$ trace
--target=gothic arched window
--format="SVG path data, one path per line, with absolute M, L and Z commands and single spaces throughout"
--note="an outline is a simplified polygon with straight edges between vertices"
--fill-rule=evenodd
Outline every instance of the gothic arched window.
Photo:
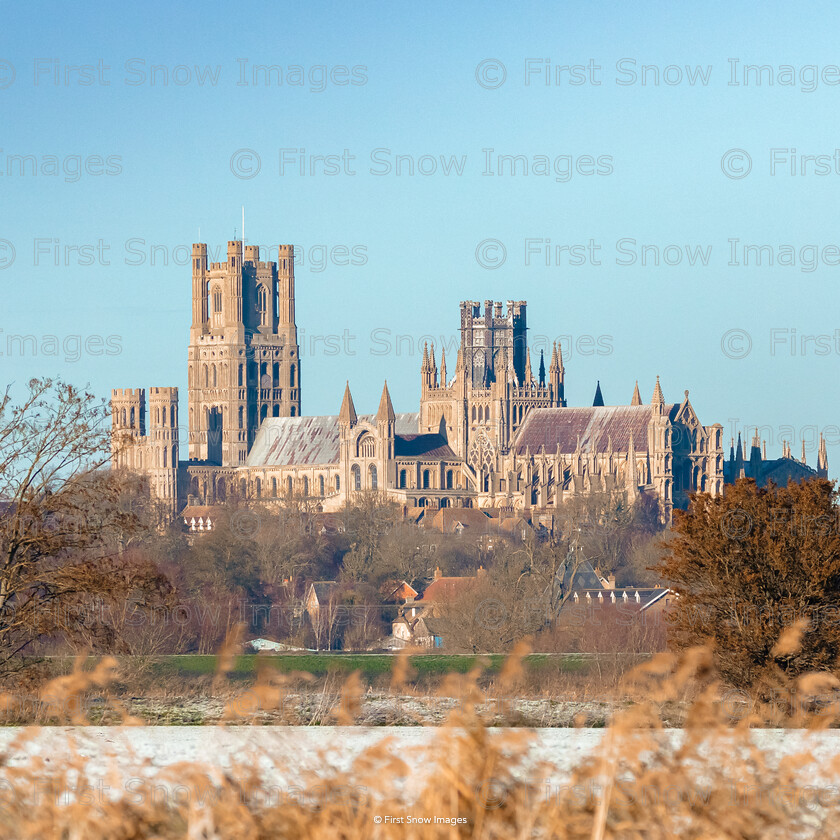
M 290 368 L 290 387 L 296 387 L 296 368 L 293 363 Z
M 352 483 L 354 491 L 361 491 L 361 476 L 360 467 L 356 464 L 354 464 L 351 469 Z
M 257 290 L 257 306 L 259 317 L 259 322 L 262 327 L 268 324 L 268 295 L 266 287 L 264 285 L 260 284 Z
M 369 468 L 369 485 L 370 489 L 374 491 L 378 489 L 378 481 L 377 470 L 375 465 L 371 464 Z
M 400 471 L 399 484 L 399 489 L 405 489 L 407 486 L 407 471 L 404 469 Z
M 375 455 L 375 441 L 372 435 L 366 433 L 359 437 L 357 448 L 357 456 L 365 458 L 374 457 Z

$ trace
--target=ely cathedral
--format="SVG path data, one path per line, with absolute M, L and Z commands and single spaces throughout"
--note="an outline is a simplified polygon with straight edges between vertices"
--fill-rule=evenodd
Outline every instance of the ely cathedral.
M 230 241 L 225 262 L 209 263 L 205 243 L 192 248 L 192 319 L 188 351 L 187 460 L 180 460 L 178 388 L 160 387 L 145 389 L 119 389 L 112 391 L 113 466 L 147 475 L 152 493 L 173 516 L 184 513 L 187 524 L 195 528 L 195 512 L 236 498 L 280 505 L 291 498 L 305 500 L 316 510 L 337 511 L 357 492 L 382 491 L 405 509 L 474 507 L 516 510 L 551 529 L 554 509 L 574 495 L 613 490 L 656 498 L 664 520 L 696 490 L 719 495 L 726 483 L 742 475 L 803 478 L 816 472 L 789 455 L 769 463 L 755 440 L 748 460 L 739 439 L 737 457 L 733 443 L 726 461 L 721 424 L 702 425 L 686 393 L 680 403 L 667 403 L 657 379 L 647 402 L 636 385 L 628 404 L 606 406 L 598 386 L 591 407 L 568 407 L 565 400 L 563 352 L 556 344 L 548 361 L 541 354 L 535 371 L 528 344 L 525 301 L 460 303 L 460 344 L 456 359 L 436 358 L 434 346 L 423 350 L 419 412 L 395 413 L 386 383 L 375 413 L 358 415 L 348 383 L 337 415 L 305 416 L 301 410 L 302 377 L 295 319 L 294 248 L 281 244 L 276 262 L 260 261 L 258 247 Z M 817 473 L 827 474 L 825 447 L 821 443 Z

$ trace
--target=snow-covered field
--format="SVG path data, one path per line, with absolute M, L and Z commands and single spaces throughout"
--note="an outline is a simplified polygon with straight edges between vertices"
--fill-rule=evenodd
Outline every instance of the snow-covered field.
M 118 780 L 134 779 L 155 777 L 174 766 L 177 780 L 177 764 L 190 761 L 208 768 L 212 776 L 241 767 L 259 768 L 265 785 L 289 786 L 305 782 L 309 769 L 318 773 L 328 766 L 345 771 L 363 751 L 388 737 L 392 752 L 405 760 L 412 769 L 408 784 L 420 782 L 432 764 L 419 759 L 442 736 L 439 727 L 382 727 L 144 726 L 136 727 L 10 727 L 0 729 L 0 752 L 7 754 L 6 768 L 33 768 L 36 773 L 67 765 L 67 760 L 78 755 L 85 767 L 88 784 Z M 607 729 L 551 729 L 514 730 L 529 739 L 528 762 L 532 767 L 546 761 L 548 768 L 541 776 L 549 784 L 562 784 L 581 760 L 596 753 Z M 777 758 L 809 752 L 814 758 L 811 782 L 823 786 L 836 783 L 827 770 L 830 761 L 840 755 L 840 730 L 817 732 L 764 729 L 751 732 L 752 743 Z M 665 742 L 677 747 L 684 735 L 681 729 L 664 730 Z M 491 738 L 510 734 L 512 730 L 492 729 Z M 720 744 L 721 751 L 733 748 L 725 742 Z M 0 789 L 6 771 L 0 768 Z

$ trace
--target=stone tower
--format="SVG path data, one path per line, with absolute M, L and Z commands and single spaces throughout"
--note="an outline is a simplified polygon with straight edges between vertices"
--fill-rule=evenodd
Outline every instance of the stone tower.
M 113 389 L 111 405 L 112 411 L 112 461 L 115 468 L 138 470 L 143 468 L 141 445 L 145 443 L 145 389 L 127 389 Z
M 300 362 L 295 319 L 294 254 L 293 245 L 279 245 L 277 262 L 260 261 L 258 246 L 245 246 L 239 241 L 229 241 L 226 261 L 208 263 L 206 243 L 192 245 L 192 321 L 188 353 L 189 417 L 189 460 L 236 467 L 243 465 L 261 422 L 267 417 L 299 416 L 301 411 L 300 388 Z
M 178 389 L 173 387 L 152 387 L 149 391 L 148 408 L 149 412 L 147 453 L 149 460 L 148 472 L 152 492 L 173 514 L 177 513 L 177 490 L 179 455 L 178 414 Z
M 148 415 L 145 389 L 116 389 L 112 391 L 112 463 L 114 468 L 131 470 L 148 476 L 150 494 L 159 501 L 169 516 L 177 514 L 178 496 L 179 437 L 178 432 L 178 389 L 173 387 L 154 387 L 149 390 Z
M 531 408 L 561 407 L 565 405 L 562 354 L 558 345 L 554 346 L 546 382 L 544 360 L 540 365 L 538 377 L 534 377 L 527 340 L 526 305 L 524 301 L 508 301 L 504 310 L 502 303 L 488 300 L 483 305 L 472 300 L 460 303 L 460 341 L 453 380 L 447 381 L 445 357 L 441 352 L 441 369 L 439 378 L 434 348 L 425 347 L 421 367 L 421 397 L 419 431 L 423 433 L 441 433 L 460 457 L 487 465 L 499 453 L 504 452 Z

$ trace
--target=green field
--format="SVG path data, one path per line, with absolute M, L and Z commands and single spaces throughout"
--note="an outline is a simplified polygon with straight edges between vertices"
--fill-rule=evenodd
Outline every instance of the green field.
M 318 677 L 332 674 L 346 675 L 358 670 L 362 676 L 371 678 L 391 673 L 397 658 L 394 654 L 375 654 L 330 653 L 316 653 L 263 655 L 242 655 L 237 657 L 231 676 L 242 678 L 254 675 L 258 661 L 282 672 L 305 672 Z M 433 675 L 438 676 L 450 673 L 466 673 L 480 661 L 487 673 L 499 672 L 506 658 L 504 654 L 474 655 L 449 655 L 421 654 L 408 657 L 415 676 Z M 151 663 L 153 672 L 160 676 L 178 676 L 185 677 L 214 674 L 218 657 L 214 655 L 174 655 L 154 658 Z M 565 655 L 535 654 L 525 658 L 526 669 L 534 671 L 555 670 L 569 672 L 586 670 L 590 663 L 584 658 Z

